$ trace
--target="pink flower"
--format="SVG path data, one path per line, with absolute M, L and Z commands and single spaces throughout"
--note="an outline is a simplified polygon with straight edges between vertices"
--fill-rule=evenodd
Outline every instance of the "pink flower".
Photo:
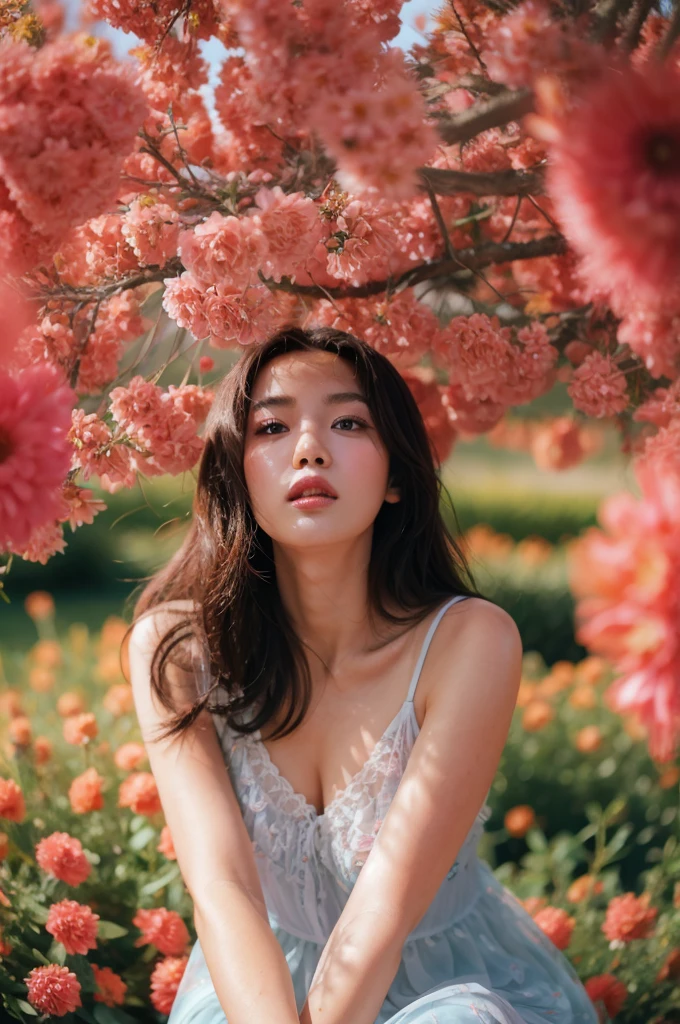
M 97 948 L 97 932 L 99 917 L 89 906 L 81 904 L 74 900 L 64 899 L 51 905 L 45 925 L 45 930 L 64 946 L 68 955 L 77 954 L 87 955 L 89 950 Z
M 589 453 L 589 448 L 586 442 L 585 433 L 576 421 L 570 417 L 562 416 L 547 422 L 541 422 L 537 424 L 530 441 L 530 450 L 538 467 L 544 470 L 559 471 L 571 468 L 581 463 Z
M 644 363 L 650 374 L 656 378 L 664 376 L 674 379 L 680 374 L 680 313 L 661 313 L 654 309 L 637 307 L 629 310 L 619 325 L 616 337 L 621 344 L 628 344 L 633 351 Z
M 0 818 L 18 823 L 22 823 L 26 816 L 25 798 L 22 790 L 13 779 L 0 778 Z
M 124 1004 L 126 991 L 128 987 L 121 977 L 108 967 L 100 967 L 93 963 L 91 965 L 97 988 L 94 994 L 94 1001 L 101 1002 L 110 1007 Z
M 152 772 L 133 772 L 120 784 L 118 804 L 119 807 L 130 807 L 135 814 L 153 815 L 162 812 L 162 807 L 156 783 Z
M 62 1017 L 73 1012 L 79 1007 L 83 1005 L 80 996 L 81 986 L 75 974 L 66 967 L 53 963 L 48 966 L 34 967 L 23 980 L 28 988 L 27 1000 L 38 1012 L 55 1017 Z
M 627 384 L 625 376 L 612 357 L 593 350 L 574 371 L 567 389 L 575 407 L 587 415 L 598 418 L 615 415 L 624 411 L 628 405 Z
M 658 310 L 677 308 L 680 298 L 680 177 L 677 154 L 680 143 L 680 112 L 675 98 L 680 90 L 680 67 L 668 62 L 651 62 L 640 68 L 610 65 L 564 110 L 564 97 L 547 84 L 538 91 L 540 115 L 527 118 L 528 129 L 548 141 L 550 148 L 548 186 L 565 234 L 583 260 L 583 269 L 592 291 L 610 295 L 620 315 L 638 301 Z
M 624 492 L 604 500 L 598 514 L 602 529 L 590 528 L 570 546 L 570 585 L 576 597 L 577 640 L 613 662 L 618 676 L 605 695 L 610 707 L 622 714 L 636 713 L 641 723 L 648 729 L 650 755 L 661 762 L 672 759 L 680 736 L 680 636 L 677 628 L 680 610 L 680 473 L 666 469 L 657 458 L 635 461 L 636 476 L 643 496 L 638 500 Z
M 256 194 L 255 201 L 260 212 L 253 214 L 253 219 L 259 226 L 265 239 L 267 250 L 261 268 L 264 276 L 280 282 L 284 275 L 295 279 L 296 268 L 308 258 L 324 233 L 318 207 L 312 199 L 299 192 L 286 195 L 278 185 L 273 188 L 262 187 Z
M 171 318 L 181 327 L 189 331 L 197 340 L 206 337 L 210 331 L 209 323 L 205 314 L 205 299 L 206 287 L 189 271 L 185 271 L 179 277 L 164 279 L 165 289 L 162 301 L 163 307 Z
M 185 267 L 205 286 L 216 285 L 228 290 L 237 290 L 257 280 L 257 271 L 266 255 L 267 243 L 257 219 L 249 217 L 224 216 L 215 210 L 207 219 L 192 229 L 183 230 L 179 236 L 179 254 Z
M 533 916 L 535 922 L 559 950 L 565 950 L 569 946 L 576 921 L 574 917 L 569 915 L 567 911 L 556 907 L 549 906 L 541 909 Z
M 281 311 L 285 306 L 285 299 L 283 295 L 275 297 L 265 286 L 257 284 L 236 292 L 224 288 L 210 289 L 206 296 L 204 309 L 209 326 L 211 344 L 217 348 L 230 348 L 239 345 L 257 344 L 267 339 L 278 327 L 282 321 Z
M 20 372 L 15 376 L 0 372 L 0 550 L 12 545 L 19 548 L 28 542 L 33 530 L 57 518 L 61 506 L 60 487 L 69 470 L 70 450 L 67 437 L 75 395 L 64 382 L 61 373 L 49 366 L 35 366 Z
M 62 497 L 67 507 L 60 516 L 60 521 L 69 522 L 72 531 L 84 524 L 92 524 L 94 518 L 100 511 L 104 511 L 107 507 L 105 503 L 94 496 L 91 490 L 80 487 L 72 483 L 67 483 L 62 490 Z
M 111 430 L 95 413 L 86 414 L 82 408 L 73 410 L 71 429 L 67 438 L 75 450 L 72 457 L 74 466 L 80 467 L 86 481 L 93 475 L 98 475 L 103 488 L 113 494 L 122 487 L 133 487 L 136 478 L 137 468 L 136 456 L 129 448 L 121 444 L 115 444 Z
M 185 955 L 180 957 L 166 957 L 157 963 L 152 971 L 150 981 L 151 993 L 150 1000 L 155 1009 L 160 1013 L 169 1014 L 188 963 L 189 957 Z
M 35 849 L 36 860 L 40 868 L 51 876 L 72 886 L 78 886 L 88 878 L 91 872 L 91 865 L 84 853 L 80 841 L 64 832 L 55 832 L 39 841 Z
M 659 911 L 649 905 L 650 897 L 648 892 L 637 898 L 633 892 L 628 892 L 612 898 L 607 908 L 605 920 L 601 929 L 610 941 L 617 940 L 627 943 L 635 939 L 646 938 L 654 933 L 656 919 Z
M 157 265 L 162 266 L 171 258 L 176 256 L 180 229 L 178 212 L 166 203 L 158 202 L 154 197 L 147 194 L 132 201 L 128 210 L 123 219 L 122 232 L 142 265 Z
M 135 942 L 135 946 L 140 946 L 151 943 L 162 953 L 174 956 L 183 954 L 190 938 L 186 925 L 177 912 L 161 907 L 152 909 L 139 909 L 131 922 L 143 933 Z
M 58 522 L 49 522 L 33 529 L 27 541 L 20 545 L 8 544 L 8 550 L 20 556 L 24 561 L 35 562 L 45 565 L 50 558 L 59 553 L 64 553 L 66 545 L 63 532 L 63 528 Z

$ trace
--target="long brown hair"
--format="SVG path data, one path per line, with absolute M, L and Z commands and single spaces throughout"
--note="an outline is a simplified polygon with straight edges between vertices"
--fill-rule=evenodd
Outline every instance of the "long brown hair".
M 302 723 L 311 699 L 311 680 L 303 646 L 282 604 L 276 582 L 272 542 L 253 517 L 243 471 L 244 440 L 253 385 L 260 369 L 277 356 L 295 351 L 315 350 L 333 353 L 351 363 L 389 456 L 390 481 L 401 489 L 399 503 L 383 503 L 374 522 L 368 577 L 369 608 L 389 622 L 415 625 L 445 600 L 457 594 L 479 596 L 467 561 L 440 514 L 442 487 L 435 455 L 419 410 L 406 382 L 391 361 L 354 335 L 330 328 L 304 330 L 291 326 L 259 346 L 247 349 L 219 384 L 205 427 L 205 445 L 199 465 L 191 525 L 181 546 L 165 567 L 152 576 L 134 606 L 133 623 L 167 601 L 193 602 L 193 611 L 182 612 L 161 638 L 151 663 L 151 690 L 170 713 L 160 735 L 165 738 L 183 733 L 204 709 L 223 717 L 235 732 L 250 733 L 265 726 L 285 706 L 288 712 L 273 736 L 286 736 Z M 166 673 L 167 661 L 186 666 L 186 640 L 205 652 L 205 675 L 209 681 L 190 708 L 180 709 L 172 698 Z M 390 614 L 383 603 L 386 597 L 405 611 L 404 617 Z M 247 721 L 237 721 L 245 711 Z

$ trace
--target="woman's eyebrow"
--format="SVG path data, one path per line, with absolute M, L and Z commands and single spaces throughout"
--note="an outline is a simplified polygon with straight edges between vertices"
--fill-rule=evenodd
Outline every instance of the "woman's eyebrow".
M 296 404 L 296 398 L 286 395 L 270 395 L 263 398 L 252 404 L 251 411 L 255 412 L 259 409 L 266 406 L 291 406 Z M 323 400 L 324 404 L 337 404 L 349 401 L 360 401 L 367 405 L 367 401 L 365 397 L 359 393 L 347 391 L 345 392 L 331 393 L 324 396 Z

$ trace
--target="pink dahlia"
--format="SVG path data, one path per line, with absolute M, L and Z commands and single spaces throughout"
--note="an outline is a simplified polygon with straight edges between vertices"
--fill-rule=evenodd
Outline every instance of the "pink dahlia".
M 55 832 L 39 841 L 35 850 L 36 861 L 41 869 L 53 877 L 72 886 L 78 886 L 87 879 L 91 872 L 91 865 L 85 855 L 80 841 L 64 832 Z
M 549 906 L 538 910 L 533 919 L 558 949 L 564 950 L 569 946 L 576 921 L 574 917 L 570 916 L 564 909 Z
M 633 351 L 644 363 L 650 374 L 656 378 L 664 376 L 674 379 L 680 375 L 680 313 L 663 314 L 653 309 L 645 308 L 635 308 L 628 311 L 619 325 L 617 333 L 618 341 L 622 344 L 628 344 Z
M 255 196 L 258 211 L 253 214 L 253 218 L 260 228 L 266 242 L 266 253 L 262 266 L 263 275 L 279 282 L 284 275 L 294 278 L 297 267 L 308 259 L 324 233 L 322 222 L 317 204 L 300 192 L 285 194 L 278 185 L 273 188 L 262 187 Z
M 676 309 L 680 300 L 680 108 L 676 100 L 680 90 L 680 66 L 670 62 L 651 62 L 637 69 L 629 65 L 609 66 L 568 105 L 551 80 L 539 80 L 539 115 L 527 118 L 527 127 L 550 144 L 548 187 L 565 235 L 583 259 L 583 269 L 592 291 L 610 295 L 622 313 L 637 300 L 654 308 Z
M 15 376 L 0 372 L 0 551 L 11 545 L 18 548 L 28 543 L 33 530 L 57 518 L 61 508 L 61 487 L 70 467 L 70 448 L 67 438 L 75 396 L 58 371 L 50 366 L 35 366 L 22 371 Z
M 51 1017 L 62 1017 L 73 1012 L 82 1005 L 80 994 L 81 986 L 75 974 L 66 967 L 54 963 L 47 966 L 40 966 L 32 969 L 27 977 L 23 979 L 28 988 L 27 1000 L 36 1010 Z
M 26 815 L 26 811 L 24 795 L 22 790 L 13 779 L 8 779 L 0 778 L 0 818 L 19 823 L 23 822 Z
M 132 922 L 142 933 L 141 937 L 135 940 L 135 946 L 141 946 L 149 943 L 155 945 L 160 952 L 166 955 L 183 955 L 190 938 L 186 925 L 180 916 L 174 911 L 162 907 L 151 909 L 142 909 L 138 910 Z
M 612 416 L 624 411 L 628 405 L 627 384 L 625 376 L 612 357 L 596 350 L 587 355 L 574 372 L 567 390 L 575 407 L 587 415 L 598 418 Z
M 162 807 L 156 783 L 152 773 L 148 772 L 132 772 L 121 784 L 119 788 L 118 807 L 130 807 L 135 814 L 153 815 L 162 812 Z
M 108 967 L 101 967 L 95 964 L 91 964 L 97 988 L 94 994 L 94 1000 L 111 1007 L 124 1004 L 126 991 L 128 987 L 121 977 Z
M 67 954 L 78 954 L 87 955 L 89 950 L 97 948 L 97 932 L 99 916 L 88 906 L 69 899 L 64 899 L 50 906 L 47 920 L 44 929 L 65 947 Z
M 649 906 L 649 893 L 644 893 L 639 898 L 633 893 L 627 892 L 612 899 L 608 905 L 602 931 L 610 941 L 616 940 L 628 943 L 635 939 L 650 937 L 654 932 L 656 919 L 659 913 L 656 908 Z
M 169 1014 L 188 963 L 189 957 L 186 955 L 178 957 L 172 956 L 166 957 L 156 964 L 152 972 L 150 982 L 151 992 L 150 1001 L 157 1011 L 165 1014 Z
M 650 755 L 662 763 L 673 758 L 680 736 L 680 637 L 677 626 L 680 616 L 680 473 L 667 471 L 655 458 L 635 462 L 636 475 L 642 493 L 639 500 L 626 492 L 604 500 L 597 514 L 602 528 L 590 528 L 570 546 L 570 584 L 576 598 L 577 640 L 613 662 L 618 677 L 604 695 L 610 707 L 623 715 L 635 712 L 649 734 Z

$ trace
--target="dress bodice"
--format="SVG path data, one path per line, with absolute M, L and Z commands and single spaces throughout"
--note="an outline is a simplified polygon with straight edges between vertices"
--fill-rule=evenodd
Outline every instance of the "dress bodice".
M 412 700 L 432 636 L 447 607 L 465 597 L 460 594 L 442 605 L 430 626 L 419 655 L 406 700 L 376 744 L 366 762 L 320 814 L 278 771 L 261 739 L 259 731 L 245 736 L 229 728 L 222 717 L 214 717 L 229 773 L 251 841 L 270 919 L 291 934 L 321 944 L 327 940 L 368 856 L 400 782 L 419 729 Z M 459 914 L 477 889 L 477 844 L 491 809 L 483 804 L 451 868 L 430 907 L 410 938 L 419 937 L 436 931 Z

